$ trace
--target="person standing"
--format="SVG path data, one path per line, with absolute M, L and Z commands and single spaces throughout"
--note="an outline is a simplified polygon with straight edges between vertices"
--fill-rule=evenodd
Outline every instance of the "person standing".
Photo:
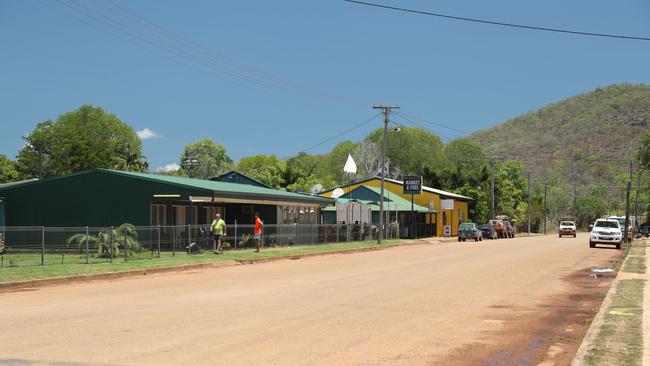
M 210 231 L 214 232 L 214 254 L 222 254 L 222 243 L 226 233 L 226 226 L 225 222 L 221 217 L 220 213 L 216 213 L 215 218 L 212 223 L 210 227 Z
M 260 250 L 260 244 L 262 239 L 263 229 L 264 224 L 263 223 L 259 216 L 259 213 L 255 212 L 255 220 L 254 237 L 256 249 L 255 252 L 259 252 Z

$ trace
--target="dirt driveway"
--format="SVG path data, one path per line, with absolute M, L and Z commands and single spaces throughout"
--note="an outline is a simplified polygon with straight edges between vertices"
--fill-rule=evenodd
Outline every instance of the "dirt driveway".
M 0 294 L 0 365 L 45 364 L 176 365 L 260 365 L 398 365 L 537 364 L 543 361 L 548 365 L 568 363 L 610 282 L 607 278 L 594 279 L 588 276 L 588 267 L 608 264 L 620 254 L 616 249 L 589 249 L 584 234 L 575 239 L 549 236 L 403 247 L 364 253 L 318 257 L 101 282 L 75 284 Z

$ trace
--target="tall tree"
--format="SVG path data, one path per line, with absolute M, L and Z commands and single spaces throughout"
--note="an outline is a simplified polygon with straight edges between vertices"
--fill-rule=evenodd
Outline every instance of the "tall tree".
M 19 180 L 20 175 L 16 168 L 15 163 L 9 159 L 4 155 L 0 154 L 0 183 L 4 183 L 11 182 Z
M 377 171 L 379 164 L 380 154 L 380 150 L 377 144 L 367 139 L 363 139 L 357 146 L 352 155 L 356 163 L 358 169 L 357 176 L 362 179 L 373 177 Z
M 37 177 L 42 169 L 44 177 L 62 175 L 97 168 L 119 168 L 140 171 L 145 170 L 147 166 L 145 159 L 142 153 L 141 141 L 133 129 L 113 114 L 107 113 L 101 108 L 88 105 L 83 105 L 77 110 L 60 115 L 55 122 L 47 121 L 38 124 L 30 134 L 24 137 L 26 142 L 17 159 L 18 168 L 25 177 Z
M 185 145 L 184 150 L 180 157 L 180 174 L 193 178 L 208 179 L 232 169 L 233 163 L 226 153 L 225 147 L 221 144 L 217 144 L 211 139 L 203 139 L 190 144 Z
M 286 167 L 286 163 L 280 160 L 275 156 L 259 155 L 242 158 L 237 164 L 237 170 L 242 173 L 247 175 L 273 188 L 280 188 L 284 183 L 283 177 Z

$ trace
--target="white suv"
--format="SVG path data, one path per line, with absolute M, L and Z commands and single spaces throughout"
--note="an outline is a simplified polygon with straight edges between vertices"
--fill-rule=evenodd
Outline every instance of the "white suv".
M 575 239 L 576 235 L 576 226 L 574 222 L 572 221 L 561 221 L 558 231 L 560 239 L 563 235 L 572 235 Z
M 619 222 L 613 219 L 597 219 L 590 233 L 589 246 L 593 249 L 597 243 L 611 244 L 615 244 L 617 249 L 621 249 L 622 235 Z

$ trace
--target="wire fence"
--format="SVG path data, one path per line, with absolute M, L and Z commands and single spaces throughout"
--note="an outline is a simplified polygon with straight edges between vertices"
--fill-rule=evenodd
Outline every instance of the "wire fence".
M 215 237 L 208 225 L 154 226 L 134 226 L 127 224 L 115 227 L 0 227 L 0 268 L 13 267 L 76 264 L 91 264 L 121 262 L 136 260 L 154 259 L 180 255 L 191 255 L 215 249 Z M 347 225 L 339 224 L 286 224 L 284 225 L 265 225 L 261 241 L 265 247 L 351 242 L 377 239 L 377 226 L 354 224 Z M 239 250 L 255 247 L 254 225 L 235 225 L 227 225 L 226 235 L 222 237 L 222 249 L 227 250 Z M 384 236 L 387 240 L 399 238 L 400 231 L 398 224 L 392 224 L 387 227 Z

